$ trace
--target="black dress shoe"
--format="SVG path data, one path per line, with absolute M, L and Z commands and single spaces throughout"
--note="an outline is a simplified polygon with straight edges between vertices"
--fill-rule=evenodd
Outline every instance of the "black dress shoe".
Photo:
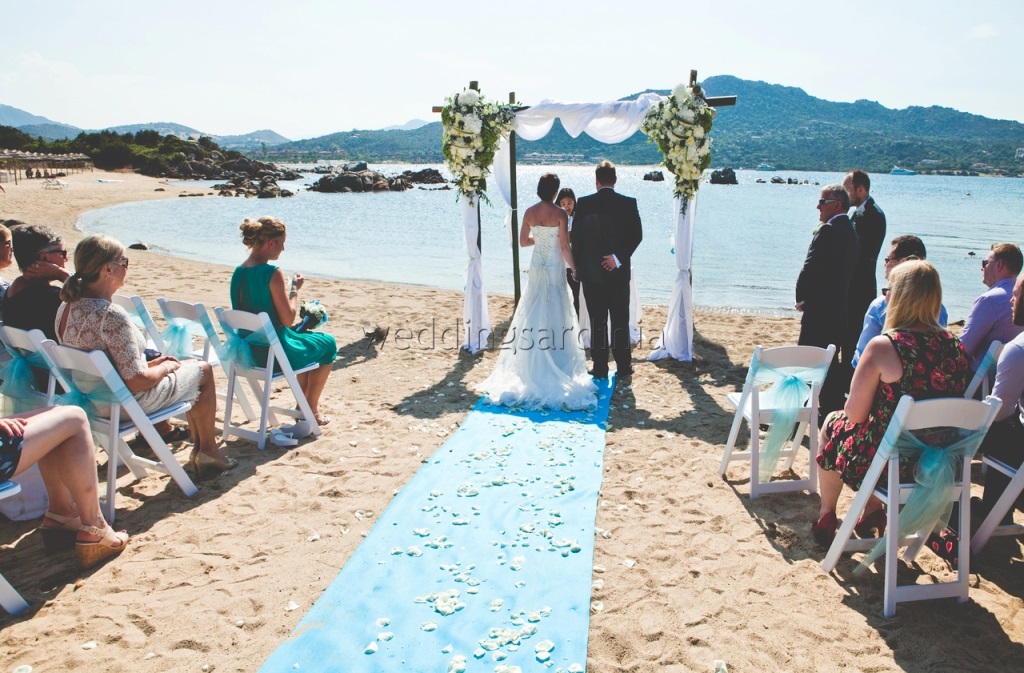
M 628 387 L 632 385 L 632 376 L 628 374 L 624 376 L 617 376 L 616 379 L 617 386 L 622 387 Z

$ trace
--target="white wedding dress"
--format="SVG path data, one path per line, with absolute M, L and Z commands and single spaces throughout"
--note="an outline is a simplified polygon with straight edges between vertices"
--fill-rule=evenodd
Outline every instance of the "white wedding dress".
M 535 243 L 525 291 L 515 312 L 508 332 L 500 346 L 501 350 L 494 372 L 476 388 L 485 395 L 487 403 L 520 408 L 580 410 L 596 408 L 596 386 L 587 371 L 585 356 L 579 338 L 579 327 L 565 275 L 565 265 L 560 250 L 557 227 L 533 227 L 532 232 Z

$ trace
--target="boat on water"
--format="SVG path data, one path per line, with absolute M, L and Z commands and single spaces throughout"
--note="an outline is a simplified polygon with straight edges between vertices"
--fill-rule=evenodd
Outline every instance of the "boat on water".
M 769 164 L 763 163 L 757 166 L 755 170 L 760 171 L 776 171 L 775 167 Z
M 890 175 L 904 175 L 902 176 L 916 175 L 915 171 L 904 169 L 894 165 L 891 171 L 890 170 Z

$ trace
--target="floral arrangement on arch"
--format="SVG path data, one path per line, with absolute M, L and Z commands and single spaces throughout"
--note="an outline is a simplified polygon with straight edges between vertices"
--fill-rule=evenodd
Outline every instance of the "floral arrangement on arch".
M 486 182 L 500 139 L 512 130 L 515 114 L 515 107 L 488 101 L 476 89 L 466 89 L 446 99 L 442 112 L 443 135 L 442 140 L 442 150 L 447 164 L 455 179 L 459 195 L 478 197 L 489 202 L 485 193 Z
M 648 141 L 656 143 L 663 154 L 663 164 L 675 177 L 674 195 L 682 200 L 682 213 L 686 211 L 687 203 L 696 193 L 704 170 L 710 166 L 711 160 L 710 148 L 711 140 L 708 134 L 712 127 L 715 110 L 709 106 L 698 90 L 679 84 L 668 98 L 649 109 L 640 129 L 648 136 Z

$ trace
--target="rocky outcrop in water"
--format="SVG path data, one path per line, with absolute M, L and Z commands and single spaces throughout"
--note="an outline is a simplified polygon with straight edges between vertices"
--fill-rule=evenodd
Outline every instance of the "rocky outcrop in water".
M 296 171 L 245 157 L 225 161 L 220 153 L 214 151 L 209 158 L 197 159 L 192 155 L 179 154 L 179 160 L 171 166 L 166 177 L 178 179 L 198 179 L 225 180 L 232 184 L 244 180 L 263 182 L 266 177 L 272 177 L 275 189 L 277 180 L 299 180 L 303 176 Z
M 309 187 L 310 191 L 314 191 L 328 193 L 353 192 L 403 191 L 412 187 L 404 176 L 387 177 L 380 173 L 370 170 L 361 171 L 346 171 L 322 177 Z
M 652 181 L 659 182 L 664 181 L 664 174 L 659 170 L 644 173 L 643 180 L 648 181 Z
M 425 168 L 418 171 L 407 170 L 402 173 L 402 176 L 407 182 L 415 184 L 446 184 L 447 180 L 444 177 L 438 170 L 431 168 Z
M 727 167 L 722 169 L 713 171 L 710 177 L 710 184 L 739 184 L 734 169 Z
M 252 198 L 250 197 L 265 198 L 290 197 L 295 194 L 287 189 L 281 189 L 277 183 L 277 177 L 273 172 L 265 171 L 258 176 L 258 183 L 247 177 L 241 176 L 234 178 L 225 183 L 214 185 L 214 189 L 219 190 L 219 196 Z

